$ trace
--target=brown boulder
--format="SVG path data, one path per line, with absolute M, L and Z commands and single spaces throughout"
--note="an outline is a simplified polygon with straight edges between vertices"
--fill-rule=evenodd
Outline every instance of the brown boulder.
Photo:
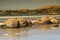
M 20 27 L 24 27 L 29 26 L 29 24 L 32 22 L 28 20 L 26 20 L 23 18 L 18 18 L 17 20 L 19 21 L 20 25 Z
M 4 25 L 11 28 L 15 28 L 18 27 L 18 20 L 14 18 L 13 18 L 6 20 L 4 23 Z
M 52 17 L 43 17 L 39 19 L 38 20 L 36 23 L 41 24 L 58 24 L 58 19 L 54 18 L 56 17 L 50 16 Z
M 48 24 L 50 23 L 50 21 L 48 17 L 43 17 L 38 20 L 39 23 Z

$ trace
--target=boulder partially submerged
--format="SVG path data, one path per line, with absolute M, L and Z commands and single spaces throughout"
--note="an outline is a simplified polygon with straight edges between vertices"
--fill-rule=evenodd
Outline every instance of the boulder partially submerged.
M 42 17 L 36 20 L 36 22 L 34 21 L 33 23 L 31 20 L 27 20 L 24 18 L 19 17 L 21 18 L 11 18 L 7 19 L 4 23 L 5 24 L 1 26 L 5 26 L 2 28 L 18 28 L 30 26 L 33 24 L 38 24 L 36 25 L 43 24 L 58 24 L 59 23 L 58 19 L 55 19 L 57 18 L 50 16 L 52 17 Z
M 10 18 L 12 19 L 8 19 L 4 22 L 4 26 L 11 28 L 17 28 L 18 26 L 18 20 L 14 18 Z
M 42 22 L 44 24 L 49 24 L 50 22 L 49 18 L 47 17 L 43 17 L 39 19 L 41 23 Z
M 52 16 L 50 17 L 44 17 L 37 19 L 39 20 L 34 23 L 43 24 L 58 24 L 59 22 L 57 21 L 59 20 Z
M 10 18 L 12 19 L 8 19 L 4 22 L 4 26 L 10 28 L 15 28 L 26 27 L 30 25 L 31 24 L 32 26 L 32 22 L 29 20 L 23 19 L 25 18 Z
M 23 18 L 18 18 L 17 20 L 19 21 L 20 27 L 23 27 L 30 26 L 28 25 L 32 22 L 29 20 L 27 20 Z

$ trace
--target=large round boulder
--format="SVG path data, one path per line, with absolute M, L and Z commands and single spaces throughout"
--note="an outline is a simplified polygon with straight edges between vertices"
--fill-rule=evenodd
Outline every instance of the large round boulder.
M 10 28 L 17 28 L 18 26 L 18 20 L 14 18 L 11 18 L 9 19 L 4 22 L 5 26 L 9 27 Z

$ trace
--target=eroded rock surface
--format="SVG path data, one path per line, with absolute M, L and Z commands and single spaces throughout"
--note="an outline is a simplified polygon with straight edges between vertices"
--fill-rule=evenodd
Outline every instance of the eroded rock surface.
M 12 19 L 7 19 L 4 23 L 4 25 L 11 28 L 15 28 L 18 27 L 18 20 L 14 18 L 10 18 Z
M 18 28 L 30 26 L 33 24 L 35 24 L 33 25 L 38 24 L 36 25 L 45 24 L 57 24 L 56 27 L 58 24 L 59 23 L 58 19 L 55 19 L 57 18 L 50 16 L 52 17 L 42 17 L 38 19 L 35 20 L 38 20 L 34 23 L 31 22 L 33 21 L 29 20 L 27 20 L 24 18 L 19 17 L 21 18 L 13 18 L 7 19 L 4 23 L 4 27 L 7 28 L 7 27 L 10 28 Z
M 59 20 L 52 16 L 50 17 L 43 17 L 39 19 L 36 20 L 39 20 L 34 23 L 41 24 L 58 24 L 59 22 L 57 21 Z
M 10 18 L 12 19 L 8 19 L 4 22 L 4 26 L 10 28 L 15 28 L 26 27 L 33 24 L 32 23 L 30 20 L 26 20 L 23 18 Z
M 19 21 L 20 27 L 24 27 L 28 26 L 28 22 L 23 18 L 18 18 L 17 20 Z

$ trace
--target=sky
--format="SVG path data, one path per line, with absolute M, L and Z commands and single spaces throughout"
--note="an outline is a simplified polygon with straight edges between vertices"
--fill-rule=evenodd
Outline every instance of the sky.
M 0 0 L 0 9 L 3 10 L 11 10 L 24 9 L 34 9 L 39 8 L 43 6 L 50 5 L 60 5 L 60 0 Z

